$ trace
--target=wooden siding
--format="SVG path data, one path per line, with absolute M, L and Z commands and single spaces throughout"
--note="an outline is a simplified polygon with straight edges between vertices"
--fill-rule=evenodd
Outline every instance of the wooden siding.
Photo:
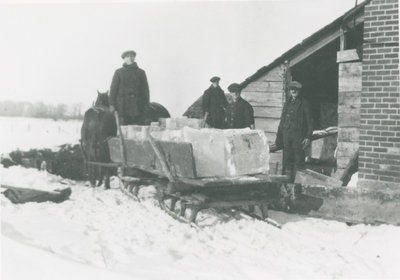
M 349 63 L 339 63 L 339 82 L 338 105 L 338 111 L 339 115 L 338 122 L 338 136 L 337 159 L 337 171 L 336 176 L 339 177 L 359 148 L 359 143 L 360 109 L 361 98 L 362 68 L 362 62 L 353 62 Z
M 261 77 L 247 85 L 242 91 L 242 97 L 246 100 L 253 106 L 255 119 L 255 127 L 264 131 L 270 144 L 274 143 L 281 115 L 283 104 L 283 86 L 284 76 L 283 78 L 284 70 L 283 65 L 279 65 Z M 278 162 L 278 174 L 280 174 L 282 166 L 282 154 L 280 152 L 271 154 L 270 163 L 270 172 L 275 174 L 277 164 Z

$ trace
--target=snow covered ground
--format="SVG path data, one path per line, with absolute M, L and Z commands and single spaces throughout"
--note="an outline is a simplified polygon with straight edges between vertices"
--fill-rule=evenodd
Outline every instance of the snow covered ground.
M 0 124 L 2 137 L 0 137 L 0 153 L 9 152 L 17 149 L 18 148 L 22 150 L 27 150 L 31 148 L 50 148 L 54 146 L 69 143 L 77 143 L 80 138 L 80 130 L 82 122 L 77 120 L 65 121 L 54 121 L 50 119 L 27 118 L 23 117 L 16 117 L 12 118 L 8 117 L 0 117 Z
M 372 278 L 400 278 L 400 267 L 398 263 L 400 256 L 400 228 L 388 225 L 372 226 L 366 225 L 348 226 L 342 223 L 271 211 L 271 217 L 284 225 L 281 230 L 265 223 L 247 218 L 209 211 L 201 215 L 203 228 L 196 229 L 178 222 L 160 210 L 154 197 L 155 188 L 147 187 L 140 192 L 141 203 L 135 202 L 118 190 L 118 182 L 114 177 L 111 190 L 91 189 L 83 182 L 69 182 L 72 189 L 71 199 L 62 203 L 30 203 L 15 205 L 1 194 L 2 247 L 1 252 L 1 279 L 205 279 L 295 279 Z M 0 166 L 0 182 L 18 185 L 26 185 L 46 188 L 62 186 L 62 178 L 35 170 L 16 167 L 6 169 Z M 37 133 L 29 139 L 44 139 Z M 34 145 L 41 145 L 40 140 L 34 140 Z M 24 132 L 15 132 L 23 137 Z M 59 139 L 52 134 L 51 139 Z M 60 144 L 56 142 L 47 144 Z

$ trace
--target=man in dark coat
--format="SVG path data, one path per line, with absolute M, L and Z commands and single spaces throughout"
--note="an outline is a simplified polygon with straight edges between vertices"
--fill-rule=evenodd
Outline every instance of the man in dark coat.
M 241 88 L 239 84 L 233 82 L 228 88 L 229 92 L 231 92 L 233 97 L 233 102 L 229 104 L 226 110 L 225 115 L 225 128 L 232 129 L 237 129 L 249 127 L 249 128 L 254 129 L 254 112 L 252 106 L 245 100 L 240 97 L 241 92 Z
M 276 141 L 276 145 L 283 148 L 283 168 L 285 174 L 290 176 L 293 182 L 297 170 L 304 168 L 305 162 L 305 150 L 309 145 L 313 130 L 312 125 L 312 119 L 308 102 L 299 94 L 302 86 L 299 82 L 294 81 L 289 84 L 290 95 L 283 108 L 280 123 L 278 129 Z
M 228 103 L 223 90 L 219 86 L 220 77 L 212 77 L 210 80 L 212 84 L 204 93 L 202 99 L 202 107 L 204 115 L 204 120 L 207 125 L 214 128 L 222 129 L 224 126 L 224 120 L 225 108 L 227 107 Z
M 123 67 L 116 70 L 113 77 L 110 90 L 110 96 L 109 100 L 110 104 L 110 109 L 113 113 L 114 109 L 119 113 L 120 121 L 120 125 L 137 124 L 139 125 L 144 124 L 144 114 L 149 105 L 149 88 L 145 71 L 139 68 L 135 61 L 136 53 L 133 51 L 126 51 L 121 56 L 124 61 Z

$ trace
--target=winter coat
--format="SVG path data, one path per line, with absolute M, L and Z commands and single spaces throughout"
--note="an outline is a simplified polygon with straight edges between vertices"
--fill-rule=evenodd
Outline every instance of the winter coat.
M 289 98 L 284 105 L 279 125 L 276 139 L 275 144 L 279 147 L 283 147 L 283 131 L 286 130 L 292 134 L 300 146 L 301 142 L 306 138 L 311 139 L 313 128 L 312 119 L 311 115 L 310 108 L 308 101 L 301 97 L 299 97 L 294 104 L 293 113 L 292 117 L 289 116 L 289 108 L 291 100 L 293 99 Z
M 142 115 L 149 105 L 149 88 L 145 71 L 139 68 L 135 62 L 130 65 L 124 64 L 123 67 L 116 70 L 113 77 L 110 90 L 110 105 L 113 105 L 118 112 L 120 116 L 125 117 L 123 116 L 136 117 Z
M 254 111 L 251 105 L 245 100 L 239 97 L 237 101 L 230 104 L 228 106 L 225 113 L 225 127 L 229 129 L 237 129 L 249 127 L 254 124 Z
M 212 127 L 217 128 L 223 128 L 224 124 L 224 117 L 225 109 L 228 104 L 226 97 L 223 90 L 219 86 L 215 87 L 211 85 L 204 93 L 202 99 L 202 108 L 204 113 L 208 112 L 208 117 L 207 115 L 206 123 Z

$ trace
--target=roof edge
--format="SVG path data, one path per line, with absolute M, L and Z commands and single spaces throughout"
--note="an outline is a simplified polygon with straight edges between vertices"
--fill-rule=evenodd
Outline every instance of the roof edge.
M 242 82 L 240 84 L 241 88 L 243 88 L 253 81 L 259 78 L 266 73 L 289 58 L 298 51 L 306 47 L 320 37 L 324 33 L 336 28 L 341 25 L 345 21 L 347 21 L 348 17 L 353 14 L 358 12 L 368 4 L 372 0 L 365 0 L 365 1 L 352 8 L 329 24 L 325 26 L 309 36 L 305 38 L 302 42 L 297 44 L 284 53 L 269 64 L 260 68 L 252 75 L 248 77 Z

